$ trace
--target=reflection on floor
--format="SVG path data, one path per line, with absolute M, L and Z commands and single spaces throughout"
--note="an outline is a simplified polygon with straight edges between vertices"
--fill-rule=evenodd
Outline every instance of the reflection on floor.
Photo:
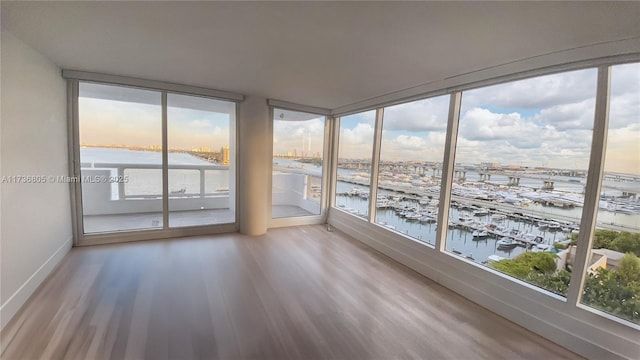
M 581 359 L 577 355 L 469 301 L 337 231 L 327 232 L 324 225 L 273 229 L 263 236 L 245 236 L 238 233 L 74 248 L 1 332 L 2 359 L 339 359 L 523 359 Z
M 106 215 L 89 215 L 84 217 L 84 233 L 96 233 L 131 230 L 154 229 L 162 228 L 163 223 L 162 218 L 162 213 L 160 212 L 126 214 Z M 211 210 L 171 211 L 169 214 L 169 227 L 177 227 L 196 226 L 218 224 L 233 223 L 235 220 L 234 212 L 229 209 L 213 209 Z M 276 205 L 272 207 L 272 214 L 273 218 L 297 217 L 316 215 L 298 206 L 282 205 Z
M 153 229 L 162 228 L 163 225 L 162 212 L 155 212 L 151 213 L 120 214 L 116 215 L 92 215 L 83 217 L 84 227 L 84 233 L 94 233 L 118 231 L 130 230 Z M 169 214 L 169 227 L 176 227 L 195 226 L 230 223 L 235 222 L 235 216 L 234 211 L 227 209 L 212 209 L 210 210 L 172 211 Z
M 272 205 L 272 218 L 298 217 L 303 216 L 318 215 L 319 211 L 315 214 L 301 207 L 289 205 Z

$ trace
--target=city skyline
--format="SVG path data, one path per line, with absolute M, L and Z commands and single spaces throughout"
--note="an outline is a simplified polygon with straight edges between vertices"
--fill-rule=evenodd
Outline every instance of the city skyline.
M 586 168 L 588 164 L 595 107 L 596 69 L 585 69 L 495 85 L 463 92 L 455 161 L 465 163 L 491 161 L 528 166 L 545 166 L 559 168 Z M 380 156 L 382 161 L 443 161 L 449 101 L 448 95 L 388 107 L 384 108 L 384 114 Z M 161 144 L 161 106 L 141 103 L 133 103 L 80 97 L 81 122 L 80 127 L 81 140 L 85 143 L 126 144 L 134 146 Z M 634 154 L 640 153 L 640 81 L 640 64 L 612 66 L 609 137 L 607 145 L 605 167 L 609 171 L 640 174 L 640 162 Z M 188 150 L 192 148 L 228 146 L 230 137 L 229 114 L 174 107 L 168 107 L 169 148 Z M 275 121 L 273 143 L 274 154 L 286 154 L 294 149 L 311 154 L 324 151 L 324 116 L 303 121 Z M 375 116 L 375 110 L 341 117 L 339 149 L 341 157 L 371 158 Z
M 79 114 L 81 119 L 79 125 L 81 143 L 110 145 L 117 144 L 123 144 L 142 147 L 162 144 L 161 133 L 161 124 L 162 120 L 161 107 L 156 104 L 139 103 L 92 98 L 79 97 Z M 168 142 L 170 148 L 188 150 L 194 147 L 209 147 L 214 149 L 223 146 L 229 146 L 230 140 L 230 131 L 229 127 L 230 115 L 223 113 L 169 106 L 167 110 Z

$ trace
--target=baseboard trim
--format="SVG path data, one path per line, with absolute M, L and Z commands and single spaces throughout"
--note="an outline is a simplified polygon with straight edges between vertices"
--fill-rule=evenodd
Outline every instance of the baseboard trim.
M 71 236 L 22 284 L 0 307 L 0 331 L 2 331 L 5 327 L 18 312 L 36 290 L 70 250 L 74 241 Z
M 620 324 L 581 309 L 572 310 L 570 305 L 527 284 L 522 284 L 513 279 L 504 279 L 504 275 L 497 275 L 486 269 L 479 270 L 477 266 L 467 264 L 464 259 L 455 258 L 451 255 L 437 252 L 432 248 L 405 238 L 400 235 L 340 211 L 330 211 L 328 222 L 338 230 L 348 235 L 485 308 L 514 322 L 580 355 L 590 359 L 635 359 L 640 348 L 635 328 Z

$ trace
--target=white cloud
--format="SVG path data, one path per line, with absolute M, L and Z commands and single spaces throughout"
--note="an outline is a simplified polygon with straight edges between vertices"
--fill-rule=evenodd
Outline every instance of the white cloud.
M 318 152 L 322 153 L 324 142 L 324 118 L 318 118 L 316 119 L 301 121 L 274 121 L 274 131 L 273 138 L 275 154 L 286 154 L 294 151 L 298 153 L 306 152 L 312 154 Z
M 595 98 L 591 98 L 579 102 L 556 105 L 542 110 L 533 118 L 533 120 L 553 127 L 559 130 L 578 129 L 593 129 L 595 110 Z
M 462 103 L 463 111 L 481 105 L 491 105 L 492 107 L 533 109 L 546 108 L 557 105 L 578 102 L 595 97 L 597 72 L 595 68 L 544 76 L 476 89 L 463 92 L 463 99 Z
M 428 131 L 446 130 L 447 124 L 449 101 L 449 96 L 442 96 L 388 107 L 384 109 L 384 118 L 383 125 L 386 130 Z
M 340 128 L 339 153 L 339 158 L 371 158 L 372 153 L 374 128 L 371 123 L 359 123 L 353 128 Z
M 505 114 L 494 113 L 486 109 L 475 108 L 466 112 L 460 121 L 460 128 L 457 143 L 456 161 L 466 163 L 479 163 L 485 161 L 497 162 L 504 164 L 516 164 L 528 166 L 576 167 L 587 168 L 591 139 L 591 130 L 577 129 L 562 130 L 532 119 L 525 119 L 517 113 Z
M 384 161 L 425 161 L 442 162 L 443 160 L 445 138 L 446 136 L 445 132 L 439 132 L 419 133 L 419 136 L 413 135 L 395 134 L 395 132 L 383 131 L 380 157 Z

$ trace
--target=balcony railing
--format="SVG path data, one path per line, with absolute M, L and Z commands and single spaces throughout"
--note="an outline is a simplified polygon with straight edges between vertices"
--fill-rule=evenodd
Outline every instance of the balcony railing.
M 162 211 L 162 166 L 158 164 L 132 164 L 96 162 L 94 163 L 81 163 L 81 175 L 83 179 L 106 179 L 102 181 L 84 182 L 82 186 L 83 208 L 84 215 L 98 215 L 136 213 Z M 169 165 L 170 181 L 169 195 L 171 211 L 176 210 L 210 209 L 229 208 L 229 187 L 228 166 L 208 164 L 200 165 L 181 165 Z M 183 171 L 181 175 L 189 180 L 185 182 L 171 180 L 172 175 L 178 171 Z M 217 176 L 219 180 L 207 182 L 207 174 Z M 148 171 L 157 171 L 157 174 L 152 174 Z

